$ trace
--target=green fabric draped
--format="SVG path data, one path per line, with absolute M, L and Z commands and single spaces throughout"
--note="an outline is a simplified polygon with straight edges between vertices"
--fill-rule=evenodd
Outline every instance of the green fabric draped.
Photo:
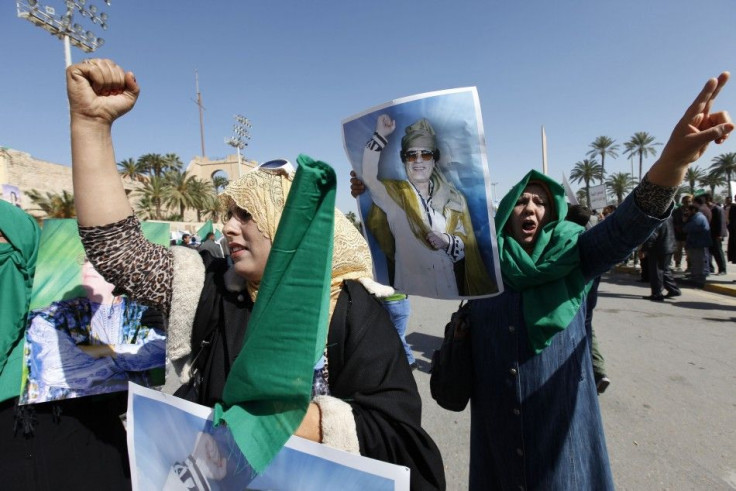
M 273 243 L 245 337 L 242 350 L 234 362 L 223 392 L 223 404 L 215 406 L 215 422 L 227 422 L 239 447 L 253 468 L 261 473 L 301 423 L 310 402 L 315 364 L 323 353 L 328 325 L 336 180 L 334 169 L 301 154 L 297 160 L 299 165 Z
M 40 234 L 40 230 L 34 219 L 20 209 L 4 201 L 0 201 L 0 228 L 9 243 L 0 243 L 0 402 L 17 396 L 20 390 L 23 343 L 23 337 L 36 264 Z
M 567 213 L 567 205 L 563 187 L 543 174 L 533 170 L 508 192 L 500 202 L 495 219 L 500 264 L 504 282 L 515 290 L 521 292 L 524 317 L 527 327 L 531 346 L 537 354 L 548 346 L 556 333 L 565 329 L 578 311 L 589 286 L 585 281 L 581 270 L 577 241 L 584 228 L 564 219 Z M 553 209 L 558 218 L 545 225 L 539 234 L 530 256 L 522 247 L 504 228 L 518 199 L 528 184 L 535 182 L 542 183 L 551 193 Z

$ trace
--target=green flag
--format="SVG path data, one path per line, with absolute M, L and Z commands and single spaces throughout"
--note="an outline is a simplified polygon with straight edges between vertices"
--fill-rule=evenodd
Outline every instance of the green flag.
M 299 165 L 276 233 L 240 354 L 234 362 L 223 391 L 223 404 L 215 406 L 215 422 L 227 422 L 238 445 L 255 471 L 261 473 L 301 423 L 310 401 L 314 368 L 324 349 L 328 327 L 336 181 L 334 169 L 301 154 L 297 160 Z

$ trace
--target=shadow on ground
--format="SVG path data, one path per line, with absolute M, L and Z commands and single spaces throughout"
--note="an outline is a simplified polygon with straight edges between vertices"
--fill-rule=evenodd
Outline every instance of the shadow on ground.
M 418 368 L 420 370 L 424 372 L 429 372 L 433 352 L 441 346 L 443 340 L 441 337 L 429 335 L 417 332 L 407 334 L 406 339 L 411 346 L 412 350 L 420 356 L 415 356 Z

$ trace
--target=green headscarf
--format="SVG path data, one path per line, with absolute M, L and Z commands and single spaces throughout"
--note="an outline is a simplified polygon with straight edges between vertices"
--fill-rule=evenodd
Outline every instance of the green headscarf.
M 0 201 L 0 229 L 7 239 L 9 243 L 0 243 L 0 402 L 17 396 L 20 390 L 23 343 L 23 337 L 36 263 L 40 234 L 40 230 L 34 219 L 20 209 L 4 201 Z
M 581 270 L 577 241 L 584 228 L 564 219 L 567 213 L 567 205 L 563 187 L 543 174 L 533 170 L 526 175 L 500 202 L 495 218 L 500 264 L 504 282 L 522 294 L 522 304 L 531 346 L 537 354 L 547 347 L 556 333 L 565 329 L 576 314 L 588 289 Z M 519 197 L 530 183 L 538 183 L 548 190 L 557 218 L 545 225 L 539 233 L 530 256 L 514 238 L 505 230 L 505 226 Z

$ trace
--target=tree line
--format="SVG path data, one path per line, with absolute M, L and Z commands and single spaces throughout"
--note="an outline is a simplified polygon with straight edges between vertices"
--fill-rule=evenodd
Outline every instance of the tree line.
M 624 198 L 638 183 L 642 177 L 643 162 L 645 158 L 657 156 L 657 146 L 661 145 L 654 137 L 646 132 L 637 132 L 623 144 L 623 155 L 631 159 L 638 158 L 638 177 L 626 172 L 606 174 L 605 167 L 606 156 L 613 159 L 618 157 L 622 147 L 608 136 L 600 136 L 590 143 L 586 154 L 589 158 L 576 162 L 570 174 L 570 181 L 584 185 L 576 194 L 579 201 L 587 203 L 588 208 L 591 208 L 590 195 L 591 184 L 605 184 L 608 194 L 620 204 Z M 692 165 L 688 170 L 683 184 L 678 191 L 677 195 L 684 193 L 694 194 L 697 185 L 708 188 L 715 197 L 715 187 L 727 186 L 736 172 L 736 152 L 721 154 L 713 158 L 710 166 L 706 170 Z
M 136 214 L 141 220 L 153 220 L 182 221 L 186 210 L 195 210 L 198 222 L 206 219 L 219 220 L 223 210 L 216 194 L 228 184 L 228 180 L 221 176 L 215 176 L 210 180 L 201 179 L 184 170 L 184 165 L 177 154 L 171 153 L 165 155 L 150 153 L 141 156 L 137 159 L 128 158 L 117 163 L 119 175 L 141 184 L 131 192 Z M 32 188 L 28 193 L 29 198 L 50 218 L 70 218 L 76 216 L 73 194 L 67 191 L 60 193 L 42 193 Z

